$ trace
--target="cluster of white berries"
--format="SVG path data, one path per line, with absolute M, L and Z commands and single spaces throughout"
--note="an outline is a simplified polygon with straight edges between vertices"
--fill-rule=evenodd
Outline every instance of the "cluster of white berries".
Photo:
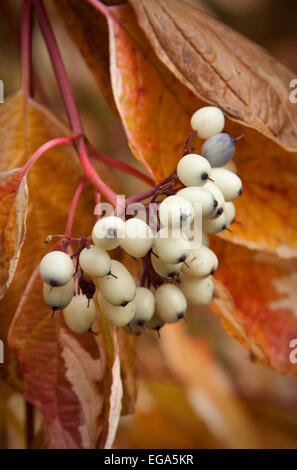
M 222 132 L 225 120 L 222 111 L 215 107 L 209 106 L 200 109 L 192 115 L 191 124 L 195 135 L 207 139 L 202 146 L 202 156 L 188 151 L 180 160 L 169 184 L 164 184 L 159 194 L 162 198 L 158 203 L 157 230 L 153 231 L 145 221 L 135 217 L 125 220 L 116 216 L 106 216 L 97 221 L 92 232 L 92 245 L 86 242 L 79 250 L 75 270 L 73 257 L 61 251 L 52 251 L 43 258 L 40 265 L 40 273 L 44 283 L 43 293 L 45 302 L 55 310 L 62 309 L 66 323 L 74 332 L 81 333 L 92 330 L 96 314 L 94 295 L 96 291 L 100 311 L 115 326 L 124 327 L 127 333 L 138 334 L 145 328 L 159 330 L 165 323 L 174 323 L 184 317 L 188 305 L 206 305 L 212 300 L 214 290 L 212 277 L 218 266 L 217 256 L 208 246 L 208 234 L 215 234 L 228 228 L 235 221 L 235 208 L 233 202 L 242 192 L 242 182 L 231 166 L 236 140 Z M 119 247 L 134 258 L 143 258 L 143 273 L 141 282 L 135 279 L 121 262 L 110 258 L 108 251 Z M 192 228 L 197 216 L 202 224 L 202 238 L 200 246 L 193 245 L 193 238 L 183 228 Z

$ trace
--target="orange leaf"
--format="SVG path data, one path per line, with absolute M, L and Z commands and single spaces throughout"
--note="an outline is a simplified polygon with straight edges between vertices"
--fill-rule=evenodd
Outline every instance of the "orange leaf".
M 0 299 L 4 297 L 8 288 L 12 281 L 17 265 L 20 253 L 24 240 L 26 228 L 25 226 L 27 207 L 27 199 L 28 199 L 26 178 L 24 176 L 24 172 L 22 168 L 15 169 L 0 173 L 0 201 L 1 205 L 0 218 L 1 246 L 0 253 Z
M 230 241 L 244 245 L 250 248 L 268 251 L 284 258 L 297 257 L 297 177 L 297 154 L 290 154 L 271 141 L 266 140 L 254 131 L 250 130 L 238 145 L 235 160 L 238 169 L 238 173 L 243 182 L 243 194 L 235 203 L 237 213 L 236 217 L 242 224 L 232 224 L 232 233 L 223 232 L 220 236 Z M 231 126 L 231 135 L 235 135 L 233 131 Z
M 193 94 L 188 90 L 176 79 L 166 69 L 156 57 L 139 27 L 137 26 L 133 12 L 128 5 L 109 7 L 112 17 L 108 22 L 110 34 L 110 53 L 112 86 L 116 104 L 126 132 L 131 150 L 143 163 L 157 180 L 161 180 L 171 172 L 182 154 L 184 142 L 190 131 L 189 115 L 197 108 L 197 101 Z
M 217 293 L 219 297 L 214 299 L 213 304 L 225 327 L 232 334 L 249 349 L 255 359 L 271 366 L 283 372 L 297 373 L 296 364 L 291 363 L 290 358 L 291 349 L 290 344 L 291 340 L 297 338 L 296 289 L 296 267 L 293 271 L 290 266 L 280 265 L 278 259 L 264 257 L 258 253 L 217 239 L 213 241 L 212 247 L 221 261 L 215 277 L 227 288 L 234 300 L 234 305 L 225 291 L 219 285 Z

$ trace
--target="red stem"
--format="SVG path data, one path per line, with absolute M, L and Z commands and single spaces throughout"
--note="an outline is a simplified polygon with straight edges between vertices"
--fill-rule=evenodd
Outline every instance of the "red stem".
M 32 0 L 23 0 L 22 19 L 21 45 L 22 72 L 22 83 L 24 94 L 26 98 L 32 96 L 32 76 L 31 72 L 32 64 L 31 44 L 32 40 Z
M 103 181 L 96 172 L 95 168 L 91 162 L 89 158 L 88 152 L 85 140 L 83 136 L 81 136 L 79 144 L 79 156 L 81 164 L 84 170 L 87 177 L 91 182 L 96 189 L 116 208 L 117 202 L 117 194 L 107 185 Z
M 44 144 L 36 150 L 26 163 L 23 168 L 24 170 L 24 175 L 26 175 L 32 166 L 44 153 L 53 148 L 62 145 L 70 145 L 78 136 L 76 135 L 72 135 L 74 136 L 69 136 L 56 138 L 49 141 Z
M 128 174 L 130 174 L 134 176 L 143 181 L 151 186 L 155 186 L 155 183 L 152 178 L 151 178 L 140 171 L 129 165 L 123 162 L 116 160 L 109 156 L 104 154 L 89 144 L 88 146 L 90 150 L 94 155 L 97 159 L 103 162 Z
M 116 206 L 117 196 L 115 192 L 107 185 L 102 181 L 89 159 L 87 147 L 84 136 L 84 132 L 72 91 L 64 66 L 53 31 L 46 12 L 43 5 L 42 0 L 34 0 L 38 18 L 41 30 L 48 49 L 52 64 L 68 116 L 69 121 L 73 132 L 77 132 L 81 134 L 81 138 L 79 140 L 78 150 L 79 159 L 87 177 L 99 192 L 114 206 Z
M 70 207 L 68 215 L 68 217 L 65 230 L 65 236 L 66 236 L 70 237 L 76 208 L 81 194 L 84 187 L 86 183 L 86 177 L 83 177 L 75 191 Z
M 83 127 L 78 112 L 73 95 L 64 66 L 58 47 L 53 31 L 46 12 L 43 5 L 42 1 L 38 0 L 34 0 L 34 4 L 36 9 L 37 15 L 41 30 L 45 40 L 52 64 L 59 86 L 66 110 L 73 132 L 83 134 Z

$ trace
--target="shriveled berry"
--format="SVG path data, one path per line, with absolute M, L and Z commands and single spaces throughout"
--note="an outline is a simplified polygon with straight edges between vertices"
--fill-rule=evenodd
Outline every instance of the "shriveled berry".
M 92 279 L 84 275 L 81 275 L 79 279 L 79 287 L 82 293 L 89 299 L 93 298 L 94 295 L 96 291 L 96 287 Z

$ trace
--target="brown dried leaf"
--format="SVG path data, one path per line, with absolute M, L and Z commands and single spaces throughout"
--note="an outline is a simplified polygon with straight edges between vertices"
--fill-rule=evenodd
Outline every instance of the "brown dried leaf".
M 295 75 L 275 60 L 261 48 L 220 22 L 181 0 L 167 0 L 163 3 L 156 0 L 129 0 L 136 12 L 139 24 L 144 31 L 158 57 L 184 85 L 203 101 L 221 107 L 227 116 L 245 126 L 251 127 L 290 151 L 297 151 L 297 108 L 289 99 L 291 81 Z

